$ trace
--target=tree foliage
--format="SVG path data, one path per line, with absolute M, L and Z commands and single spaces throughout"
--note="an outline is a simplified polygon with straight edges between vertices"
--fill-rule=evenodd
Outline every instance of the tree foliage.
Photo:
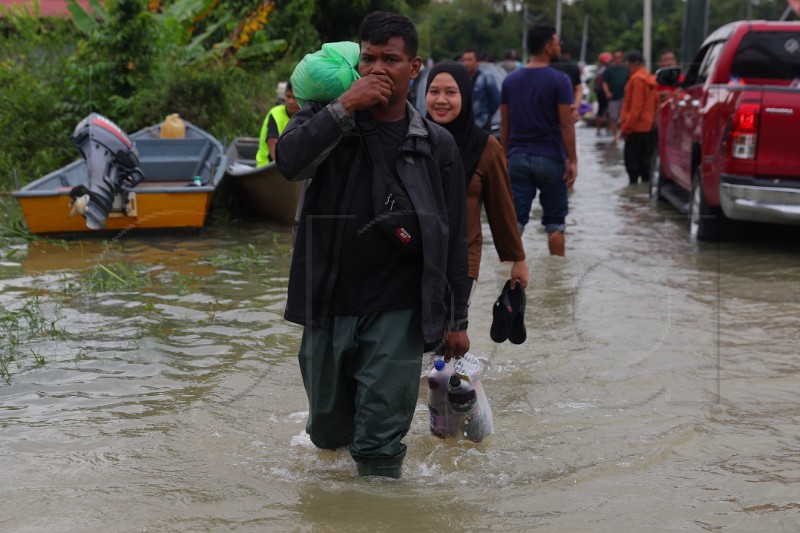
M 431 57 L 436 61 L 457 58 L 465 49 L 473 49 L 479 52 L 485 50 L 493 57 L 497 57 L 505 47 L 510 47 L 509 41 L 521 30 L 521 25 L 514 22 L 504 8 L 495 6 L 485 0 L 456 0 L 451 3 L 432 4 L 419 24 L 421 36 L 421 54 Z
M 408 15 L 412 10 L 426 5 L 429 0 L 316 0 L 313 18 L 313 23 L 319 34 L 322 42 L 349 40 L 357 40 L 359 24 L 365 15 L 374 11 L 394 11 Z
M 417 22 L 420 33 L 423 55 L 430 54 L 436 60 L 454 57 L 465 49 L 487 50 L 491 58 L 500 59 L 507 48 L 515 48 L 519 57 L 523 56 L 524 29 L 536 23 L 556 24 L 556 0 L 452 0 L 452 2 L 434 2 L 414 11 L 413 19 Z M 585 16 L 589 17 L 586 61 L 593 62 L 602 51 L 641 49 L 643 38 L 643 2 L 639 0 L 564 0 L 562 7 L 562 20 L 560 37 L 575 59 L 579 59 Z M 727 22 L 746 18 L 776 20 L 786 8 L 786 0 L 711 0 L 709 32 Z M 663 49 L 680 50 L 685 0 L 653 0 L 652 51 L 655 57 Z
M 118 0 L 110 3 L 106 21 L 92 30 L 88 39 L 80 43 L 76 54 L 72 56 L 68 66 L 67 84 L 72 94 L 69 99 L 77 106 L 86 105 L 85 111 L 96 111 L 107 113 L 120 110 L 114 108 L 114 102 L 124 104 L 136 91 L 140 85 L 150 79 L 152 67 L 157 54 L 156 39 L 156 30 L 151 20 L 151 15 L 144 10 L 141 0 Z

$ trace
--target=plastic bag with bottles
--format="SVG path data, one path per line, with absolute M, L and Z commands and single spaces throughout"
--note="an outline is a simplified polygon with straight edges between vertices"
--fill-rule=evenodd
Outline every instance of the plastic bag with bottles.
M 459 439 L 464 438 L 477 443 L 493 433 L 493 416 L 487 397 L 480 379 L 482 365 L 480 359 L 468 352 L 463 358 L 445 364 L 443 359 L 437 359 L 428 373 L 430 428 L 432 433 L 442 438 L 451 437 Z

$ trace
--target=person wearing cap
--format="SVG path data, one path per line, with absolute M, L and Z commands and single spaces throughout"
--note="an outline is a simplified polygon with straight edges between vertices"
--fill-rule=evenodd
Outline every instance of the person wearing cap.
M 612 54 L 604 52 L 598 55 L 598 67 L 594 82 L 594 90 L 598 106 L 595 119 L 596 127 L 596 135 L 599 136 L 602 127 L 605 127 L 608 133 L 609 126 L 607 119 L 608 98 L 603 87 L 603 73 L 610 63 L 612 58 Z
M 625 167 L 629 177 L 630 184 L 636 184 L 640 179 L 644 182 L 650 179 L 650 163 L 655 142 L 655 118 L 659 103 L 655 76 L 648 72 L 644 66 L 642 54 L 638 51 L 631 51 L 627 56 L 627 64 L 629 72 L 629 78 L 625 86 L 623 104 L 620 116 L 620 134 L 625 141 L 624 156 Z
M 608 121 L 613 137 L 613 144 L 616 145 L 619 135 L 619 123 L 625 88 L 629 74 L 628 70 L 624 64 L 624 53 L 620 50 L 615 50 L 612 56 L 612 63 L 603 71 L 603 87 L 608 99 Z

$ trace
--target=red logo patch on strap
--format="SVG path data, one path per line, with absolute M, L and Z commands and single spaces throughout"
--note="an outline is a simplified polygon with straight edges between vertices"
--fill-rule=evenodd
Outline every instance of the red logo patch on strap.
M 401 241 L 405 243 L 409 243 L 411 240 L 411 236 L 404 228 L 400 227 L 395 232 L 397 236 Z

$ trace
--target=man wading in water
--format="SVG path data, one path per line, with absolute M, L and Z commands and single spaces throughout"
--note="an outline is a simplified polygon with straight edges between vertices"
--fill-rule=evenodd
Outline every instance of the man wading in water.
M 396 13 L 376 12 L 365 17 L 360 26 L 360 77 L 343 95 L 327 105 L 310 101 L 291 119 L 277 145 L 276 163 L 286 178 L 293 180 L 313 178 L 304 196 L 290 273 L 285 319 L 305 326 L 299 354 L 300 369 L 310 405 L 306 429 L 314 445 L 328 450 L 348 446 L 360 474 L 399 478 L 406 447 L 401 441 L 409 429 L 417 401 L 423 349 L 444 341 L 447 358 L 462 356 L 468 350 L 467 307 L 470 285 L 467 269 L 465 186 L 461 160 L 452 136 L 442 128 L 426 121 L 406 100 L 410 82 L 419 72 L 422 60 L 417 56 L 418 38 L 414 24 Z M 377 124 L 377 137 L 390 170 L 404 183 L 421 223 L 422 253 L 415 257 L 404 256 L 375 225 L 372 200 L 373 158 L 356 126 L 355 111 L 367 111 Z

